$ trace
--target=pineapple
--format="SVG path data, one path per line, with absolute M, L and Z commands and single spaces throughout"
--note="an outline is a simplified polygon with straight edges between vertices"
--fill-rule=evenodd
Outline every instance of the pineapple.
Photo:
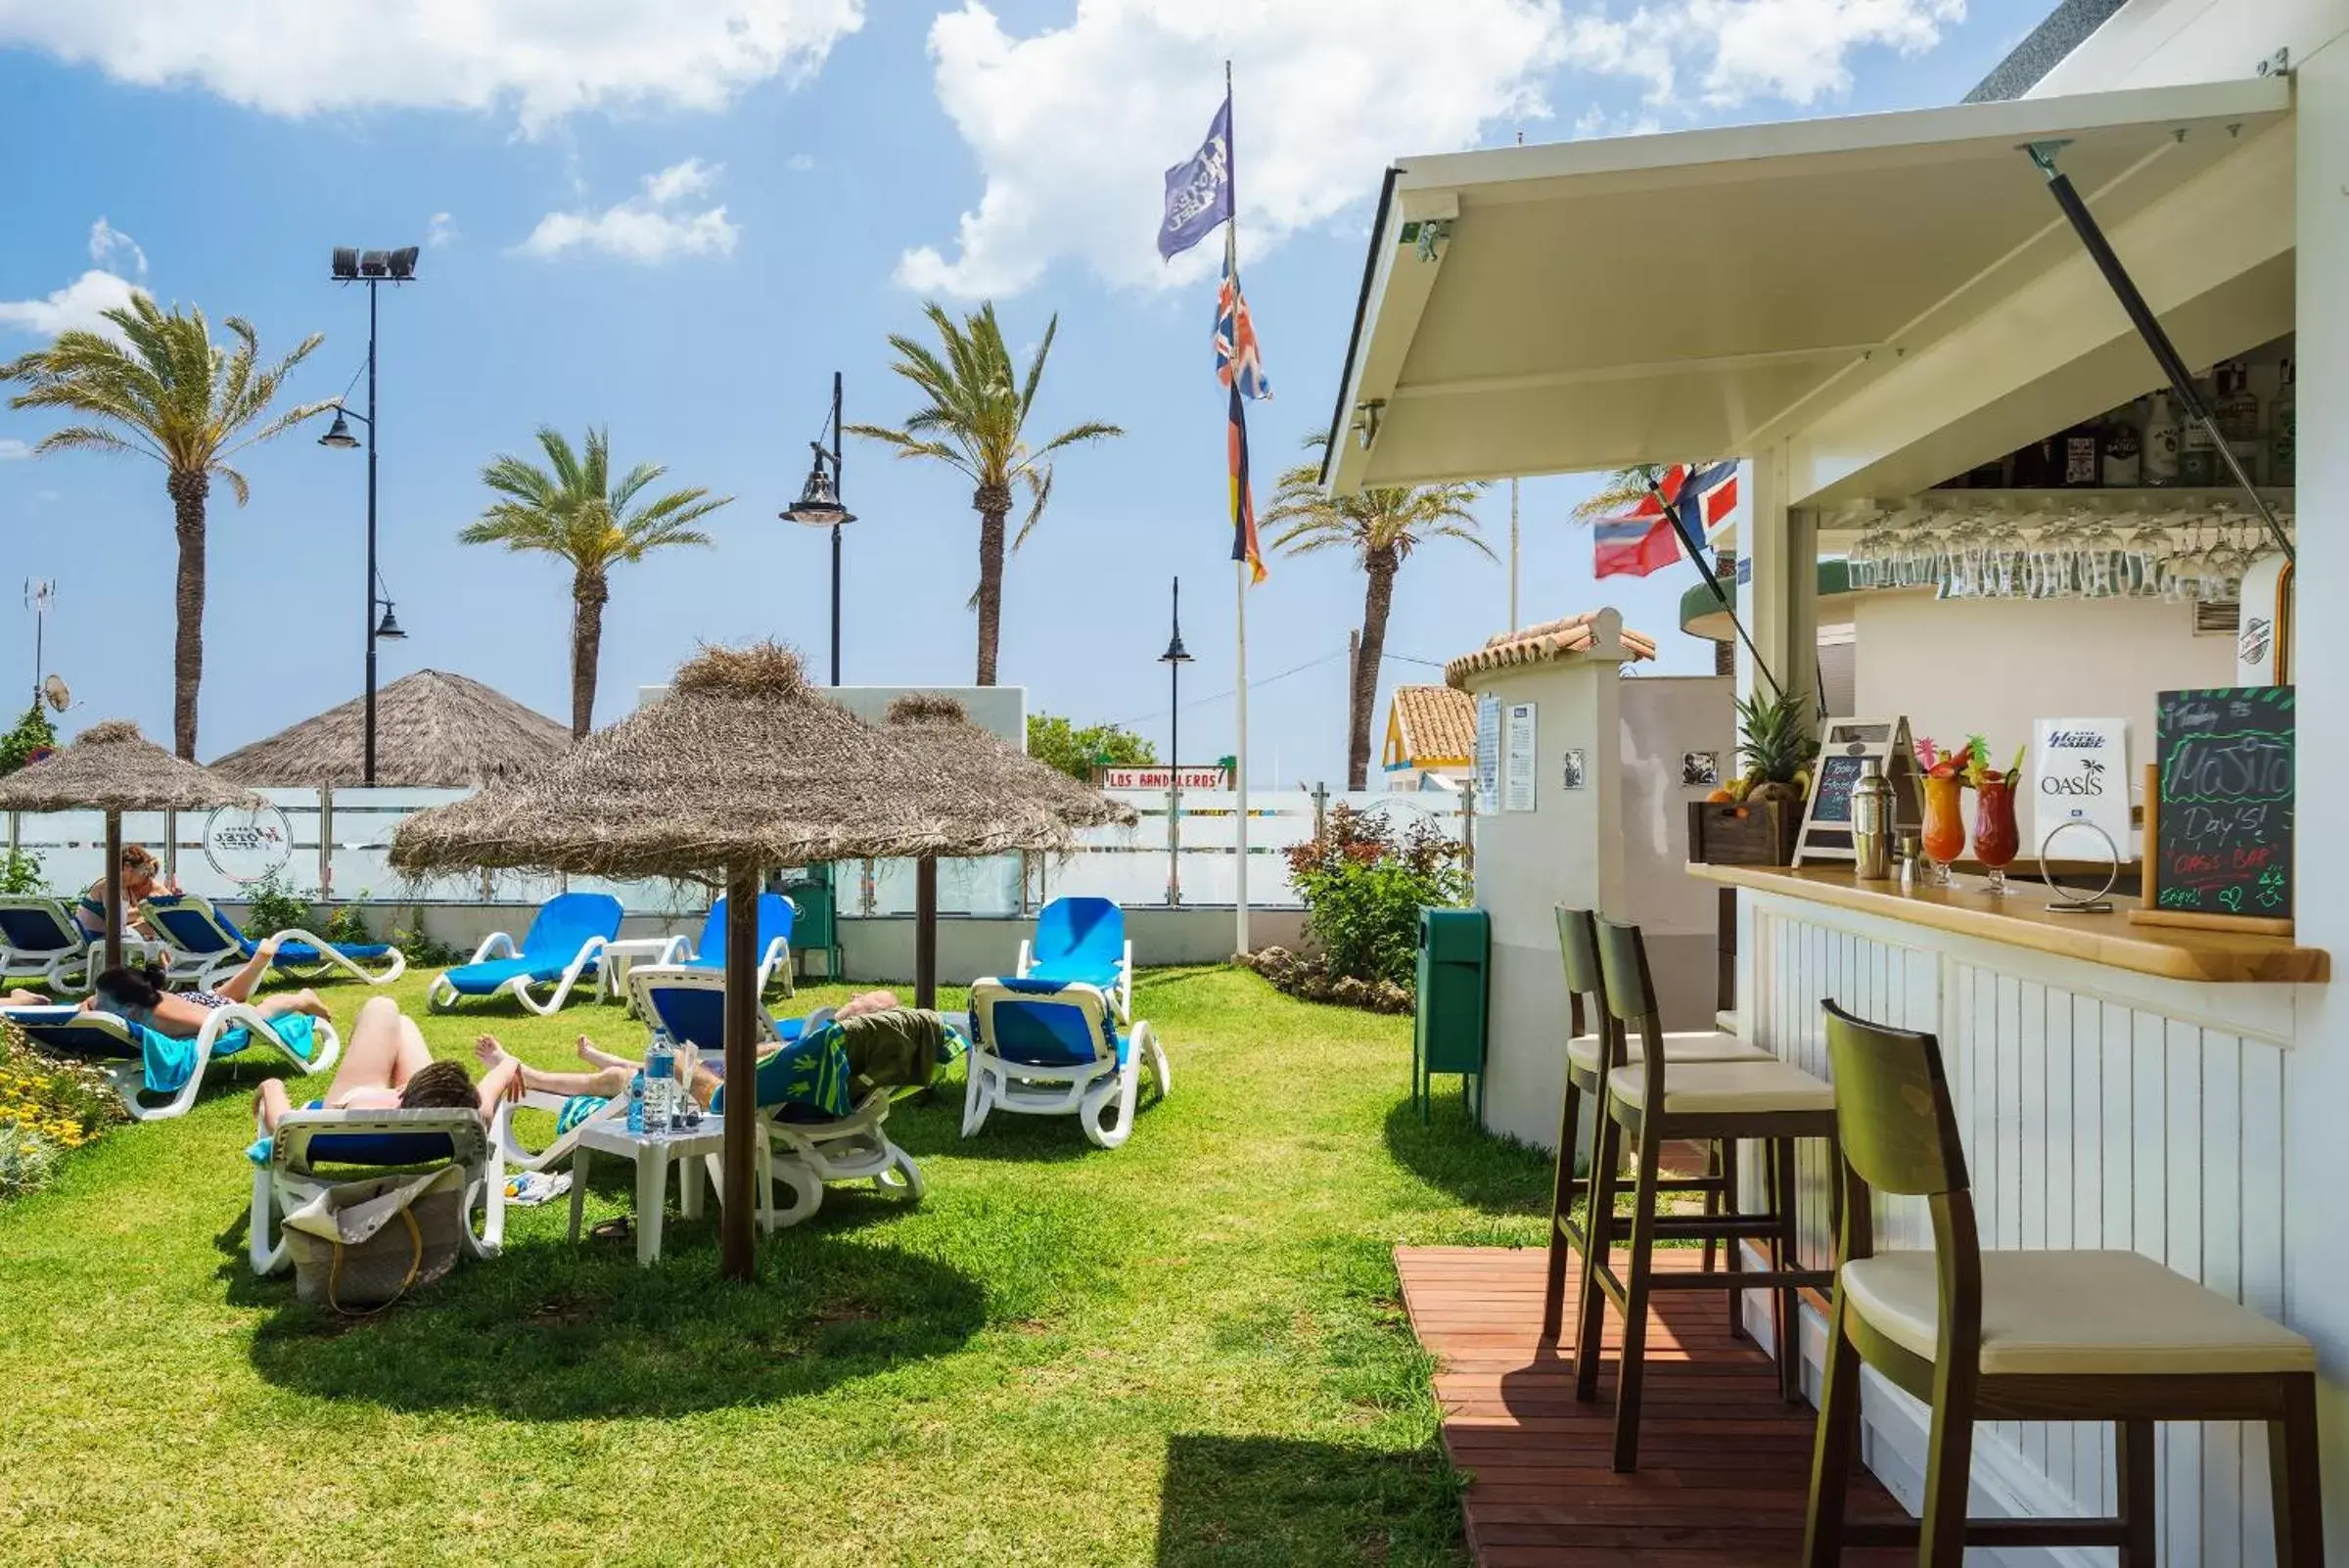
M 1805 697 L 1789 692 L 1767 698 L 1758 693 L 1736 703 L 1741 732 L 1740 751 L 1746 761 L 1752 785 L 1746 798 L 1753 803 L 1772 800 L 1798 801 L 1803 797 L 1796 782 L 1819 749 L 1810 727 Z

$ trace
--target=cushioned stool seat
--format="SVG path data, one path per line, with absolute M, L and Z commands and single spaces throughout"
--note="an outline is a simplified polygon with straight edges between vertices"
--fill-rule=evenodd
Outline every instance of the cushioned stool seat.
M 2136 1252 L 1990 1251 L 1982 1254 L 1981 1372 L 1997 1374 L 2183 1374 L 2314 1371 L 2318 1360 L 2311 1341 Z M 1852 1313 L 1895 1344 L 1929 1362 L 1936 1354 L 1938 1317 L 1935 1256 L 1928 1251 L 1885 1252 L 1846 1264 L 1840 1274 Z
M 1727 1032 L 1689 1032 L 1665 1035 L 1665 1057 L 1668 1063 L 1771 1060 L 1770 1054 Z M 1605 1043 L 1598 1034 L 1572 1037 L 1566 1045 L 1570 1067 L 1590 1076 L 1598 1073 Z M 1627 1037 L 1628 1060 L 1635 1062 L 1642 1059 L 1642 1042 L 1635 1037 Z
M 1674 1063 L 1668 1053 L 1663 1109 L 1667 1115 L 1700 1115 L 1713 1113 L 1831 1112 L 1835 1104 L 1833 1088 L 1827 1082 L 1770 1056 L 1750 1061 Z M 1644 1073 L 1636 1065 L 1614 1069 L 1608 1076 L 1608 1090 L 1615 1100 L 1635 1110 L 1644 1110 L 1647 1087 Z

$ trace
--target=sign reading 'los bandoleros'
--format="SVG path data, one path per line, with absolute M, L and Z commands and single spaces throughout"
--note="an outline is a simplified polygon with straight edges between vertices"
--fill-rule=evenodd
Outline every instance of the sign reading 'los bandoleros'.
M 2029 849 L 2036 852 L 2059 826 L 2076 822 L 2094 826 L 2109 837 L 2115 856 L 2128 859 L 2131 807 L 2126 719 L 2114 718 L 2049 718 L 2036 721 L 2030 782 L 2034 811 Z M 2068 835 L 2051 847 L 2051 857 L 2059 859 L 2099 859 L 2102 850 L 2092 835 Z
M 1169 767 L 1161 766 L 1111 767 L 1104 770 L 1102 787 L 1106 789 L 1145 791 L 1169 789 L 1172 785 Z M 1228 791 L 1231 787 L 1229 770 L 1219 766 L 1186 766 L 1180 768 L 1179 787 L 1186 791 Z

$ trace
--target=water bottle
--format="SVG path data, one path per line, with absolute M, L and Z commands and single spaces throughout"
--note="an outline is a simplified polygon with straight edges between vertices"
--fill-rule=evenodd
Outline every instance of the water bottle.
M 676 1099 L 674 1048 L 667 1030 L 657 1028 L 653 1034 L 644 1070 L 647 1083 L 646 1124 L 656 1131 L 669 1131 Z
M 644 1076 L 640 1071 L 630 1079 L 626 1119 L 627 1130 L 631 1136 L 641 1135 L 645 1131 L 646 1118 L 646 1084 Z

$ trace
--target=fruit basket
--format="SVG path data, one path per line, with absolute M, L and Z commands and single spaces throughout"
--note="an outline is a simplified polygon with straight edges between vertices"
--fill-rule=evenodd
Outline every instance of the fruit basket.
M 1801 825 L 1802 802 L 1768 799 L 1760 801 L 1689 802 L 1689 859 L 1702 863 L 1751 865 L 1790 865 Z
M 1803 698 L 1785 694 L 1766 698 L 1758 695 L 1736 702 L 1740 730 L 1739 750 L 1747 770 L 1702 802 L 1689 803 L 1689 856 L 1692 861 L 1720 864 L 1791 865 L 1811 782 L 1810 765 L 1818 750 Z

